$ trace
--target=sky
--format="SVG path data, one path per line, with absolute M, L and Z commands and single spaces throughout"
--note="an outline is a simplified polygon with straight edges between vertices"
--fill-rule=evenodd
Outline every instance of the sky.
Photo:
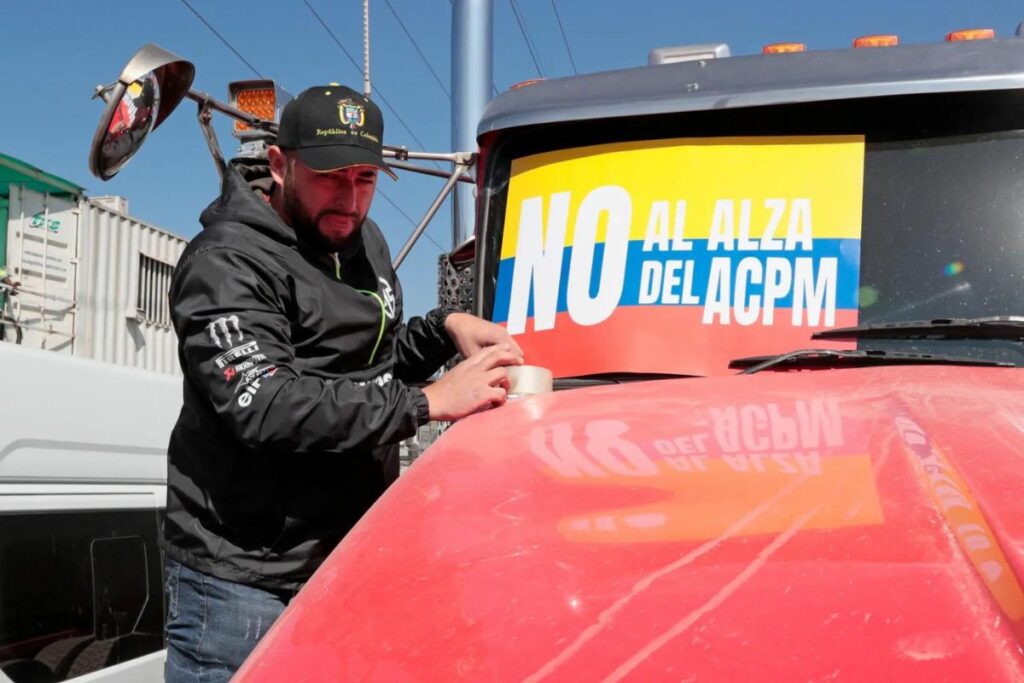
M 194 88 L 226 100 L 228 81 L 257 78 L 250 66 L 294 94 L 311 85 L 340 81 L 361 90 L 362 77 L 309 9 L 307 1 L 356 60 L 362 56 L 362 0 L 188 0 L 191 5 L 250 65 L 237 56 L 180 0 L 115 1 L 109 0 L 0 0 L 4 37 L 0 47 L 6 65 L 0 71 L 0 151 L 83 186 L 90 196 L 113 194 L 128 197 L 130 214 L 187 238 L 199 232 L 198 214 L 219 192 L 218 177 L 194 117 L 195 105 L 187 101 L 153 134 L 137 157 L 110 182 L 101 182 L 88 171 L 88 151 L 103 105 L 91 97 L 96 85 L 112 82 L 137 48 L 153 42 L 196 64 Z M 652 47 L 726 41 L 733 55 L 756 54 L 764 43 L 802 41 L 812 50 L 846 48 L 857 35 L 896 32 L 903 44 L 941 41 L 948 31 L 976 27 L 994 28 L 999 37 L 1010 38 L 1024 17 L 1024 4 L 1007 0 L 742 0 L 711 2 L 671 0 L 515 0 L 537 57 L 534 63 L 509 0 L 494 0 L 494 84 L 502 92 L 514 83 L 539 76 L 554 78 L 593 72 L 643 66 Z M 450 97 L 451 7 L 449 0 L 370 0 L 373 90 L 394 108 L 384 107 L 386 143 L 433 151 L 451 151 Z M 397 183 L 381 175 L 380 186 L 401 210 L 378 197 L 370 210 L 396 254 L 404 242 L 444 181 L 403 173 Z M 451 244 L 450 208 L 443 207 L 427 230 L 431 240 L 421 239 L 399 271 L 407 315 L 423 314 L 436 304 L 437 255 Z M 218 116 L 221 146 L 229 156 L 237 143 L 229 134 L 229 120 Z M 555 4 L 565 32 L 564 42 L 555 16 Z M 403 30 L 402 23 L 415 39 L 415 47 Z

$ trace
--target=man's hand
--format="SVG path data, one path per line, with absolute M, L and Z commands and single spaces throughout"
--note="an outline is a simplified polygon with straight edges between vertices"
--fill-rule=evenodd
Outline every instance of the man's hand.
M 445 321 L 445 330 L 451 338 L 462 356 L 468 359 L 484 348 L 509 344 L 509 350 L 522 361 L 523 353 L 519 346 L 504 327 L 471 315 L 464 313 L 455 312 L 448 315 Z
M 522 364 L 522 354 L 514 352 L 509 344 L 502 344 L 482 349 L 457 365 L 432 384 L 423 389 L 428 401 L 431 420 L 457 420 L 482 408 L 505 403 L 509 383 L 505 366 Z

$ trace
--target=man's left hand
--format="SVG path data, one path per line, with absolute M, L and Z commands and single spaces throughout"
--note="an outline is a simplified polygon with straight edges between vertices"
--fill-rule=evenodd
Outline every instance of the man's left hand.
M 523 354 L 522 350 L 516 342 L 509 334 L 506 328 L 496 324 L 465 313 L 456 312 L 448 315 L 445 321 L 445 330 L 453 341 L 462 356 L 467 359 L 483 348 L 504 344 L 509 344 L 510 351 L 522 360 Z

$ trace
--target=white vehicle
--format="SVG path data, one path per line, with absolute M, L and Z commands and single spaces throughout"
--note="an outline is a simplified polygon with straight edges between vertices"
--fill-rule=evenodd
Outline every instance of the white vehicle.
M 151 681 L 162 679 L 164 595 L 158 533 L 166 496 L 166 443 L 181 405 L 181 378 L 2 343 L 0 349 L 4 402 L 0 418 L 0 681 L 58 681 L 62 680 Z

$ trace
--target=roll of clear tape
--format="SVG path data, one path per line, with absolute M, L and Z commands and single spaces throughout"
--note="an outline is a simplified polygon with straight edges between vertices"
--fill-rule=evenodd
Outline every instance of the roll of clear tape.
M 508 398 L 513 399 L 538 394 L 551 392 L 553 388 L 553 375 L 549 369 L 537 366 L 521 365 L 523 366 L 510 366 L 506 368 L 510 384 Z

